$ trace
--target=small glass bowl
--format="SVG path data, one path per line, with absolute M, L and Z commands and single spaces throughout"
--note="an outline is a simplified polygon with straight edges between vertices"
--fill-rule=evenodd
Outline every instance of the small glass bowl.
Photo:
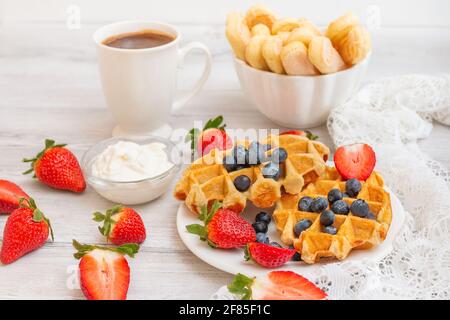
M 137 205 L 152 201 L 167 191 L 172 181 L 175 177 L 180 169 L 179 159 L 181 159 L 181 153 L 175 145 L 170 140 L 159 137 L 151 136 L 138 136 L 134 137 L 115 137 L 100 142 L 89 149 L 84 155 L 82 159 L 82 165 L 85 177 L 89 185 L 99 194 L 103 197 L 115 203 L 127 205 Z M 162 143 L 166 146 L 165 151 L 169 160 L 174 164 L 171 168 L 157 176 L 136 181 L 113 181 L 94 176 L 92 173 L 92 166 L 96 158 L 110 145 L 115 144 L 120 141 L 128 141 L 143 145 L 158 142 Z

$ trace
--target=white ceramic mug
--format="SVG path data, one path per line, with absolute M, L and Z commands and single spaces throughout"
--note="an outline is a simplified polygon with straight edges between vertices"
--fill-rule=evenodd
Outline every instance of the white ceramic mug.
M 94 33 L 93 38 L 96 43 L 101 80 L 106 102 L 117 123 L 113 131 L 113 136 L 117 136 L 150 134 L 164 136 L 170 136 L 171 128 L 168 121 L 172 110 L 180 108 L 198 93 L 208 78 L 211 68 L 211 54 L 206 46 L 198 42 L 192 42 L 180 49 L 180 32 L 174 27 L 164 23 L 141 21 L 125 21 L 107 25 L 100 28 Z M 126 49 L 110 47 L 102 43 L 111 36 L 134 32 L 138 32 L 144 30 L 155 30 L 173 35 L 174 40 L 166 44 L 152 48 L 138 49 Z M 203 73 L 197 83 L 191 91 L 175 100 L 178 68 L 187 54 L 196 49 L 203 51 L 206 57 Z

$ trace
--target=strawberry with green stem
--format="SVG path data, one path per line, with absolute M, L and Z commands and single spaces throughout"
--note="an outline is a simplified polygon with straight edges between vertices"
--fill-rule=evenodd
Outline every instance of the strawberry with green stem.
M 210 246 L 214 248 L 218 248 L 227 249 L 243 247 L 248 243 L 256 240 L 256 234 L 251 224 L 244 219 L 237 213 L 232 210 L 221 208 L 221 202 L 215 202 L 212 206 L 209 212 L 206 207 L 201 208 L 199 219 L 203 221 L 205 225 L 195 224 L 186 226 L 188 232 L 198 235 L 202 241 L 207 241 Z
M 80 260 L 79 265 L 80 286 L 83 293 L 88 300 L 125 300 L 127 296 L 130 280 L 130 269 L 125 256 L 134 257 L 139 250 L 139 245 L 134 243 L 124 244 L 118 247 L 111 247 L 85 244 L 81 244 L 73 239 L 73 246 L 77 251 L 74 255 L 75 258 Z
M 54 140 L 47 139 L 45 142 L 45 148 L 33 158 L 29 159 L 23 159 L 23 162 L 31 163 L 31 168 L 23 173 L 28 174 L 34 172 L 34 177 L 46 185 L 56 189 L 72 191 L 73 192 L 80 193 L 84 191 L 86 187 L 86 183 L 80 166 L 77 159 L 73 153 L 65 147 L 65 144 L 55 144 Z
M 19 208 L 13 211 L 6 221 L 3 233 L 3 240 L 0 255 L 0 261 L 4 264 L 10 264 L 26 254 L 43 246 L 50 235 L 53 242 L 54 236 L 50 221 L 41 210 L 37 208 L 35 201 L 32 199 L 21 198 L 19 202 Z
M 190 130 L 186 138 L 186 142 L 190 142 L 193 155 L 196 150 L 199 156 L 207 155 L 212 149 L 216 148 L 220 150 L 227 150 L 233 147 L 233 143 L 231 139 L 227 134 L 225 130 L 226 124 L 223 123 L 223 116 L 219 116 L 215 118 L 208 120 L 202 130 L 198 128 L 194 128 Z
M 106 211 L 106 213 L 95 212 L 93 215 L 93 220 L 97 222 L 103 222 L 103 226 L 99 227 L 100 233 L 106 237 L 108 241 L 116 245 L 121 245 L 127 243 L 141 243 L 145 241 L 146 237 L 146 230 L 141 217 L 136 211 L 130 208 L 119 205 Z

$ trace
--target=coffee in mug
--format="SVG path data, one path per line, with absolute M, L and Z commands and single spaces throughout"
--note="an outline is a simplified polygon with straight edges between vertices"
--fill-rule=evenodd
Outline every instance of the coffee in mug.
M 205 83 L 211 70 L 211 54 L 206 46 L 197 42 L 188 43 L 184 47 L 180 47 L 180 33 L 175 26 L 157 22 L 136 20 L 119 22 L 107 25 L 98 29 L 93 36 L 97 48 L 100 77 L 106 102 L 117 124 L 113 131 L 113 136 L 156 135 L 169 137 L 172 131 L 169 123 L 171 112 L 179 109 L 198 93 Z M 193 88 L 180 94 L 177 90 L 177 77 L 179 69 L 183 63 L 184 57 L 194 51 L 203 51 L 206 58 L 204 68 Z
M 110 47 L 124 49 L 141 49 L 152 48 L 164 45 L 173 41 L 175 37 L 167 33 L 156 30 L 149 30 L 151 29 L 135 32 L 125 33 L 111 36 L 104 40 L 103 44 Z

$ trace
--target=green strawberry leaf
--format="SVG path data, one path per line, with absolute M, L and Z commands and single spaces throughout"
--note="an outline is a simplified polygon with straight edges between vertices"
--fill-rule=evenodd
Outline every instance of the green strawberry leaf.
M 202 131 L 198 128 L 192 128 L 188 133 L 186 137 L 185 138 L 185 143 L 190 142 L 191 146 L 191 150 L 193 154 L 194 154 L 197 148 L 197 141 Z M 222 115 L 220 115 L 215 118 L 211 119 L 207 121 L 202 130 L 203 131 L 208 130 L 206 129 L 216 128 L 223 131 L 226 127 L 226 124 L 223 123 L 224 119 Z
M 254 281 L 254 279 L 248 277 L 242 274 L 238 273 L 234 278 L 231 284 L 229 285 L 228 286 L 228 290 L 232 293 L 241 296 L 242 301 L 243 300 L 250 300 L 252 295 L 252 291 L 251 287 Z
M 222 203 L 218 201 L 215 201 L 212 206 L 210 212 L 209 212 L 204 220 L 206 226 L 209 223 L 219 208 L 220 209 L 222 207 Z
M 318 139 L 320 137 L 316 135 L 311 132 L 311 131 L 308 130 L 304 132 L 306 132 L 306 135 L 309 140 L 313 140 L 313 141 Z
M 123 255 L 127 255 L 134 258 L 135 254 L 139 251 L 140 247 L 137 243 L 130 243 L 124 244 L 118 247 L 97 246 L 97 245 L 82 244 L 77 241 L 73 238 L 72 245 L 77 251 L 73 256 L 77 259 L 81 258 L 86 254 L 95 249 L 106 250 L 119 253 Z
M 206 240 L 207 236 L 207 232 L 205 227 L 199 224 L 190 224 L 192 225 L 187 225 L 186 228 L 188 232 L 200 236 L 200 237 L 202 241 Z
M 97 222 L 101 222 L 105 220 L 106 216 L 103 214 L 99 212 L 95 212 L 94 214 L 93 212 L 93 221 Z
M 134 258 L 135 254 L 139 251 L 140 247 L 139 244 L 133 243 L 126 243 L 128 244 L 124 244 L 114 249 L 116 251 L 125 255 L 127 255 L 133 258 Z

